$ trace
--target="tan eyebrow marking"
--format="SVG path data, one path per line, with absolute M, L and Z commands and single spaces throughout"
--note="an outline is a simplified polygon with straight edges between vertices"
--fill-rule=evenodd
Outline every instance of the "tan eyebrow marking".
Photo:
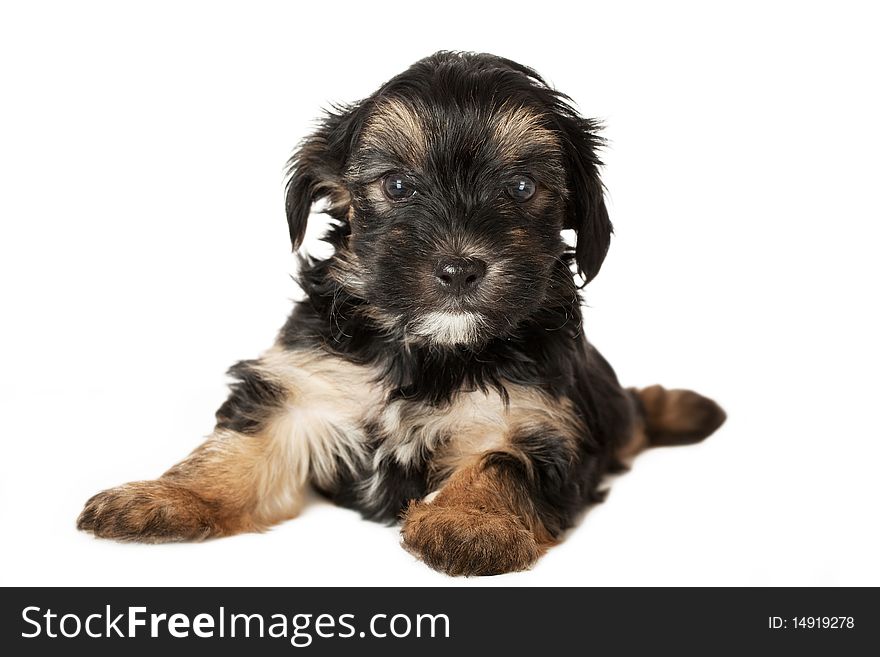
M 489 122 L 489 130 L 502 158 L 509 161 L 516 160 L 524 144 L 538 146 L 554 150 L 560 149 L 560 145 L 556 134 L 545 126 L 543 116 L 531 109 L 523 106 L 512 107 L 505 105 L 492 115 Z
M 378 148 L 391 149 L 398 155 L 416 165 L 424 161 L 428 152 L 427 131 L 417 109 L 398 99 L 389 98 L 380 101 L 367 122 L 362 135 L 362 145 Z

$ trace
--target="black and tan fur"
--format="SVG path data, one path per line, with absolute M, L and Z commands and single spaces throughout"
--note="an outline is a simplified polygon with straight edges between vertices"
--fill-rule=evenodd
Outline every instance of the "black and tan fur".
M 697 442 L 723 423 L 724 413 L 713 401 L 686 390 L 622 389 L 609 365 L 584 337 L 577 279 L 588 283 L 599 271 L 612 235 L 598 172 L 596 123 L 582 118 L 531 69 L 491 55 L 440 53 L 418 62 L 367 99 L 329 114 L 291 160 L 286 206 L 293 247 L 300 245 L 312 205 L 323 200 L 334 224 L 326 238 L 336 252 L 325 260 L 302 259 L 299 279 L 306 298 L 296 305 L 273 347 L 257 359 L 234 365 L 230 398 L 218 409 L 216 429 L 206 442 L 157 480 L 131 483 L 99 493 L 87 502 L 78 526 L 102 537 L 140 541 L 194 540 L 260 530 L 298 514 L 308 485 L 375 520 L 402 521 L 403 545 L 434 568 L 456 575 L 495 574 L 527 568 L 570 527 L 579 510 L 602 499 L 599 482 L 647 446 Z M 571 228 L 578 238 L 572 249 L 560 234 Z

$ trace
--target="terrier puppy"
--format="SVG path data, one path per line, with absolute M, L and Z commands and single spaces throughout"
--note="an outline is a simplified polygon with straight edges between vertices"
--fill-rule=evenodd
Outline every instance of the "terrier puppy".
M 361 102 L 333 110 L 290 160 L 286 210 L 293 247 L 300 246 L 312 205 L 322 200 L 334 224 L 325 238 L 336 250 L 327 260 L 302 259 L 298 279 L 307 297 L 296 305 L 273 347 L 258 358 L 232 366 L 231 396 L 218 410 L 216 428 L 204 444 L 156 480 L 129 483 L 97 494 L 87 502 L 77 526 L 100 537 L 147 542 L 195 540 L 261 530 L 298 514 L 307 485 L 375 520 L 402 521 L 403 545 L 432 567 L 452 575 L 487 575 L 527 569 L 557 539 L 584 507 L 602 500 L 599 482 L 647 446 L 693 443 L 704 439 L 722 424 L 726 415 L 715 402 L 688 390 L 622 389 L 610 365 L 584 337 L 577 281 L 587 284 L 600 271 L 612 234 L 599 175 L 597 123 L 579 116 L 562 93 L 550 88 L 532 69 L 492 55 L 441 52 L 420 61 Z M 569 247 L 560 233 L 574 230 L 577 246 Z

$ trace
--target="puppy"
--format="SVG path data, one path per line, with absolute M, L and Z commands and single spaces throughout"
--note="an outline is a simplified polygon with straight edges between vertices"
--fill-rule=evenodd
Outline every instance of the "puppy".
M 308 485 L 373 520 L 402 522 L 403 546 L 432 567 L 452 575 L 488 575 L 526 569 L 571 526 L 581 509 L 604 498 L 599 483 L 647 446 L 695 443 L 721 426 L 726 415 L 714 402 L 688 390 L 622 389 L 608 363 L 584 337 L 578 288 L 596 277 L 607 252 L 612 231 L 599 176 L 597 123 L 578 116 L 566 97 L 525 66 L 492 55 L 441 52 L 420 61 L 361 102 L 329 112 L 315 134 L 305 140 L 290 162 L 285 209 L 294 250 L 301 244 L 312 205 L 321 200 L 334 223 L 325 238 L 336 250 L 327 260 L 302 259 L 298 278 L 306 298 L 297 304 L 273 346 L 258 358 L 231 367 L 231 394 L 216 414 L 216 428 L 206 442 L 156 480 L 128 483 L 92 496 L 78 519 L 78 527 L 101 537 L 146 542 L 199 540 L 267 528 L 298 514 Z M 577 236 L 572 248 L 560 234 L 568 228 Z

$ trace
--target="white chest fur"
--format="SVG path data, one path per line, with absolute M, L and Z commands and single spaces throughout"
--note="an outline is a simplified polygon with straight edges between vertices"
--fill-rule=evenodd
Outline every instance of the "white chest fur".
M 274 347 L 261 358 L 261 371 L 288 392 L 286 407 L 276 420 L 273 435 L 290 464 L 305 478 L 310 474 L 318 484 L 330 483 L 341 466 L 355 472 L 389 459 L 406 468 L 424 465 L 437 476 L 463 466 L 485 452 L 503 448 L 519 430 L 550 425 L 564 427 L 569 434 L 573 422 L 569 406 L 530 388 L 508 385 L 509 404 L 495 391 L 462 391 L 447 404 L 434 406 L 419 401 L 401 400 L 388 401 L 390 390 L 381 380 L 379 371 L 372 367 L 355 364 L 320 351 L 289 351 Z M 375 435 L 367 436 L 367 426 L 376 428 Z M 379 444 L 369 444 L 370 439 L 377 439 Z

